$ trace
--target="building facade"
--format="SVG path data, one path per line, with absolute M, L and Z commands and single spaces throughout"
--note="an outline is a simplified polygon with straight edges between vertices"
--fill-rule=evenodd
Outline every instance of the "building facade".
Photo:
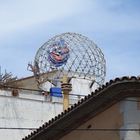
M 43 125 L 24 138 L 22 140 L 72 140 L 70 139 L 77 140 L 77 139 L 84 140 L 113 140 L 133 140 L 131 139 L 139 140 L 140 138 L 140 81 L 140 77 L 124 77 L 118 78 L 107 83 L 97 90 L 96 90 L 77 103 L 72 106 L 48 122 L 43 124 Z
M 30 76 L 30 77 L 23 78 L 18 80 L 19 85 L 18 94 L 13 96 L 12 87 L 11 90 L 2 88 L 0 91 L 0 120 L 1 126 L 0 133 L 1 139 L 12 140 L 17 140 L 21 139 L 30 133 L 35 129 L 36 129 L 44 123 L 49 121 L 52 117 L 53 118 L 59 114 L 63 111 L 63 97 L 51 96 L 51 94 L 45 94 L 43 90 L 48 91 L 52 87 L 54 87 L 53 83 L 47 82 L 41 85 L 41 88 L 38 87 L 36 82 L 34 76 Z M 74 95 L 74 96 L 71 95 L 69 102 L 69 106 L 73 105 L 75 103 L 84 96 L 80 96 L 79 92 L 82 90 L 81 94 L 84 95 L 84 94 L 88 94 L 91 92 L 89 86 L 91 81 L 85 81 L 87 80 L 81 81 L 73 79 L 71 80 L 75 86 L 74 86 L 72 94 L 79 94 L 79 95 L 79 97 Z M 84 85 L 80 91 L 80 89 L 84 81 Z M 58 84 L 61 86 L 59 82 Z M 78 91 L 78 93 L 76 92 L 74 91 Z M 79 87 L 78 89 L 76 88 Z

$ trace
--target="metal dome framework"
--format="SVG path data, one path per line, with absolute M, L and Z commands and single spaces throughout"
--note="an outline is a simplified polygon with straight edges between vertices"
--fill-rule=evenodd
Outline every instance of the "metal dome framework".
M 34 62 L 34 66 L 37 71 L 36 79 L 38 79 L 38 83 L 42 83 L 48 80 L 56 80 L 56 79 L 61 81 L 64 74 L 66 74 L 68 78 L 76 77 L 81 78 L 92 80 L 98 84 L 100 86 L 104 83 L 106 72 L 106 62 L 104 58 L 104 55 L 99 47 L 89 39 L 86 37 L 80 34 L 73 33 L 67 32 L 68 33 L 63 33 L 59 35 L 57 35 L 50 39 L 40 47 L 36 54 Z M 53 43 L 57 41 L 59 41 L 63 38 L 68 45 L 70 53 L 70 55 L 66 63 L 59 67 L 52 67 L 50 63 L 49 62 L 48 54 L 48 50 Z M 48 76 L 48 73 L 54 73 L 52 74 Z

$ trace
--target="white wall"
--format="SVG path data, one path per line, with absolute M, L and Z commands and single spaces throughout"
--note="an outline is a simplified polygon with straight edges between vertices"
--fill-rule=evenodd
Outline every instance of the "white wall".
M 91 88 L 90 87 L 90 86 L 92 82 L 91 80 L 84 79 L 72 78 L 71 80 L 72 88 L 72 92 L 71 90 L 70 94 L 78 95 L 80 96 L 72 96 L 74 95 L 70 96 L 70 99 L 73 99 L 78 100 L 82 98 L 84 98 L 84 96 L 88 96 L 86 95 L 91 94 L 91 92 L 95 90 L 97 87 L 96 83 L 95 82 Z
M 121 104 L 120 109 L 120 113 L 122 113 L 123 111 L 124 115 L 124 126 L 121 127 L 121 129 L 140 129 L 140 110 L 137 109 L 137 102 L 134 101 L 137 101 L 137 98 L 133 97 L 130 98 L 129 96 L 129 98 L 125 98 L 125 100 L 135 100 L 133 101 L 122 101 Z M 140 135 L 139 131 L 120 131 L 120 140 L 140 140 Z
M 11 92 L 9 91 L 1 91 L 0 89 L 0 128 L 38 128 L 44 124 L 42 123 L 44 123 L 53 118 L 59 114 L 63 111 L 63 103 L 62 105 L 63 99 L 61 98 L 55 97 L 51 97 L 47 96 L 47 99 L 45 96 L 41 95 L 37 95 L 37 93 L 34 94 L 30 92 L 20 92 L 18 97 L 13 97 Z M 90 89 L 89 87 L 91 83 L 91 81 L 82 79 L 77 79 L 73 78 L 71 82 L 72 82 L 72 90 L 71 94 L 76 94 L 87 95 L 91 93 L 91 90 L 95 90 L 95 85 Z M 29 134 L 33 130 L 28 130 L 8 129 L 0 129 L 0 139 L 5 140 L 19 140 L 23 138 Z M 75 96 L 70 96 L 70 105 L 71 105 L 78 101 L 83 96 L 79 97 Z M 42 85 L 44 90 L 48 91 L 51 86 L 53 85 L 46 83 Z
M 47 101 L 46 100 L 45 96 L 41 95 L 36 95 L 24 93 L 19 93 L 19 97 L 13 97 L 9 91 L 0 91 L 0 128 L 37 128 L 43 125 L 43 124 L 63 111 L 63 107 L 62 103 Z M 4 129 L 0 129 L 0 139 L 5 140 L 19 140 L 23 138 L 29 134 L 33 130 L 20 130 Z

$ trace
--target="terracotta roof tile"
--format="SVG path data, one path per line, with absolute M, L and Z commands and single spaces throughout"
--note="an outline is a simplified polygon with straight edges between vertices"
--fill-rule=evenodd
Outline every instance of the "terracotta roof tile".
M 106 84 L 101 86 L 103 87 L 100 87 L 90 94 L 83 99 L 82 99 L 76 103 L 72 106 L 67 109 L 69 110 L 66 110 L 57 116 L 56 115 L 54 119 L 53 117 L 50 121 L 49 119 L 49 122 L 44 124 L 35 131 L 33 132 L 35 133 L 31 132 L 32 133 L 21 140 L 28 140 L 35 135 L 37 135 L 40 131 L 45 129 L 46 131 L 46 128 L 53 124 L 55 122 L 61 119 L 63 119 L 64 116 L 69 113 L 76 109 L 78 107 L 85 104 L 83 103 L 89 100 L 89 99 L 97 96 L 101 94 L 99 93 L 104 91 L 102 90 L 108 90 L 106 89 L 114 84 L 122 83 L 125 82 L 125 83 L 132 82 L 139 82 L 139 86 L 140 84 L 140 74 L 138 77 L 132 76 L 130 77 L 126 76 L 114 79 L 115 80 L 110 80 L 109 82 L 105 83 Z M 109 102 L 104 102 L 104 105 L 108 103 Z M 122 91 L 121 95 L 123 95 L 122 93 L 124 92 Z
M 138 74 L 137 79 L 140 79 L 140 75 L 139 76 Z

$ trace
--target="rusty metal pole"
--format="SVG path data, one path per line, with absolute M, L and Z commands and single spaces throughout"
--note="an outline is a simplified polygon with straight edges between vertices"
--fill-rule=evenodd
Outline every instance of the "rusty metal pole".
M 71 90 L 72 89 L 71 84 L 67 83 L 67 76 L 65 75 L 63 75 L 63 84 L 61 84 L 61 88 L 63 92 L 63 111 L 67 110 L 69 106 L 69 93 Z

